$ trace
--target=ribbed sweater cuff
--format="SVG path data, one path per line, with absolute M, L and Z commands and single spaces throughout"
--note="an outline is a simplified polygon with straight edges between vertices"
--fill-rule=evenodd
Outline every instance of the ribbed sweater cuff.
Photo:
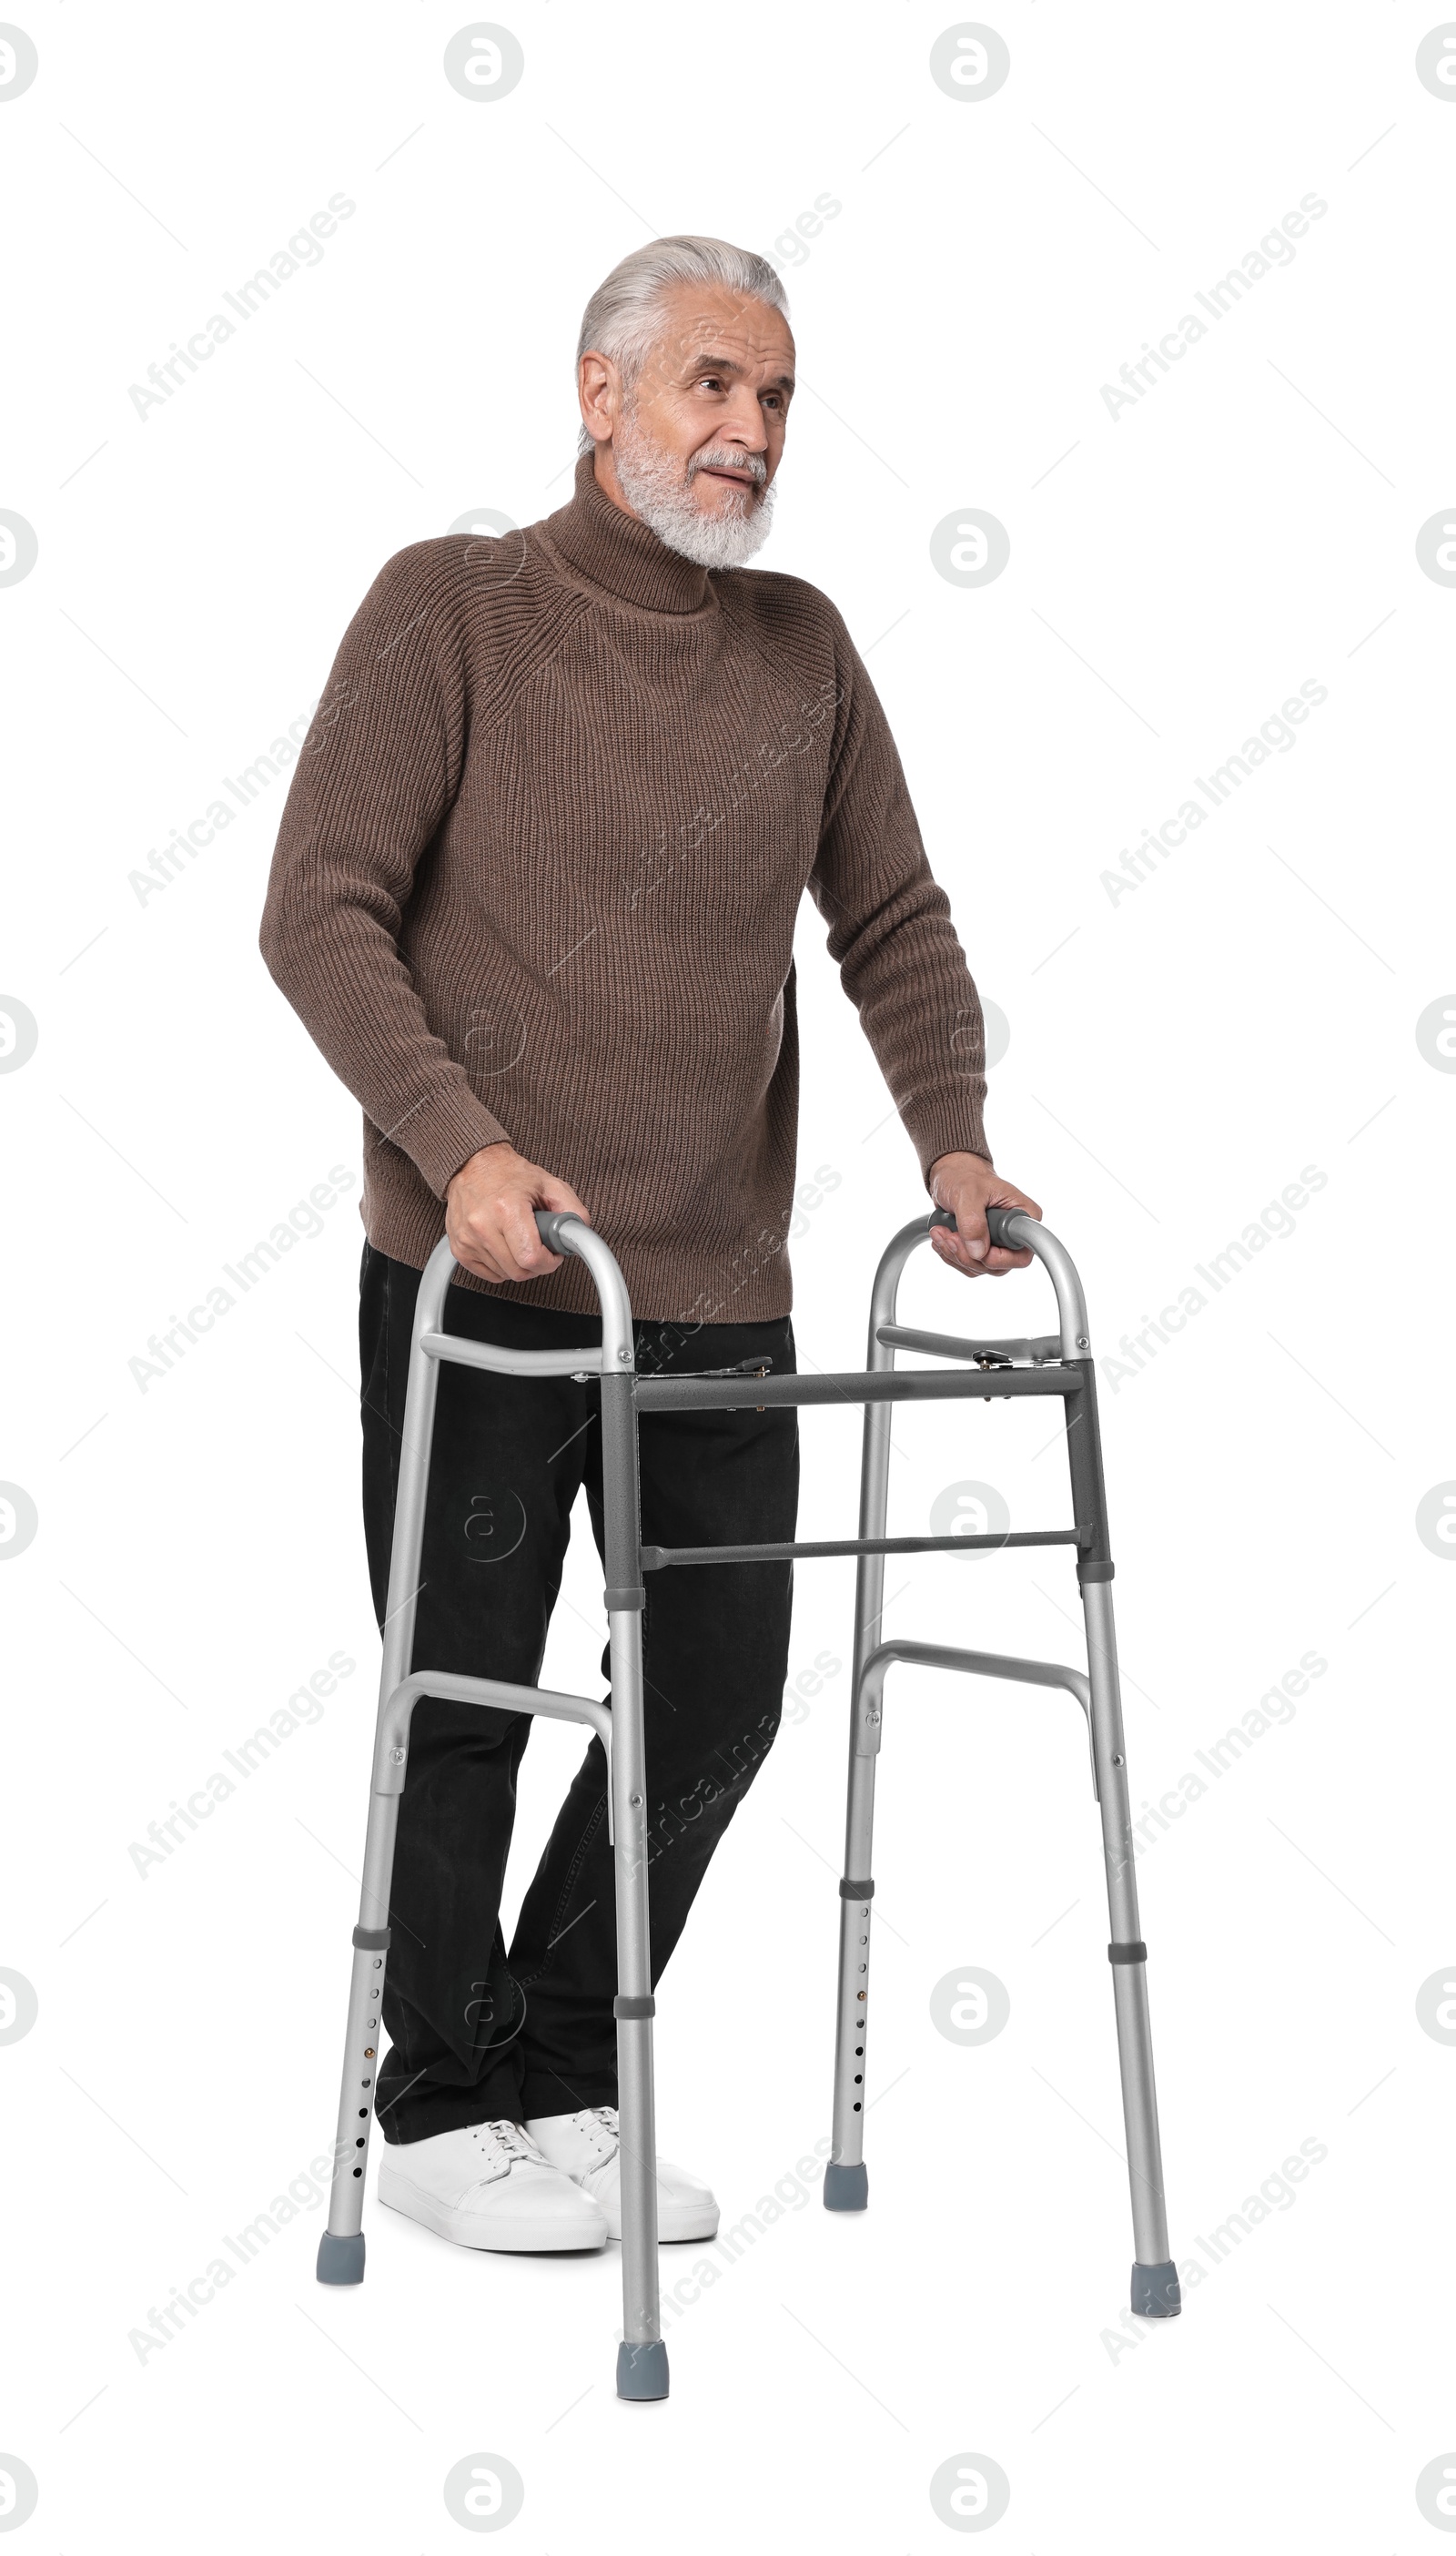
M 391 1141 L 398 1143 L 416 1164 L 434 1195 L 443 1201 L 451 1178 L 476 1151 L 495 1142 L 511 1142 L 508 1132 L 467 1089 L 432 1093 L 388 1133 Z
M 917 1128 L 908 1129 L 915 1146 L 925 1187 L 929 1191 L 931 1166 L 943 1155 L 955 1152 L 975 1153 L 992 1162 L 991 1148 L 978 1118 L 957 1126 L 942 1124 L 932 1132 L 923 1132 Z

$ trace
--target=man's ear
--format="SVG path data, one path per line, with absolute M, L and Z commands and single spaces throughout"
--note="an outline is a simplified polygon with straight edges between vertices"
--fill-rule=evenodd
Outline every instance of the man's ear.
M 608 357 L 588 349 L 581 357 L 578 366 L 578 395 L 583 425 L 595 443 L 610 442 L 620 404 L 620 382 L 616 367 Z

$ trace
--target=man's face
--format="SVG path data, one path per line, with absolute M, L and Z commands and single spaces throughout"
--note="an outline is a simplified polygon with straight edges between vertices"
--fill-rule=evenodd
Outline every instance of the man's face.
M 748 555 L 767 531 L 767 497 L 782 456 L 793 380 L 794 342 L 782 313 L 722 288 L 684 283 L 662 297 L 658 334 L 636 379 L 625 387 L 612 360 L 588 351 L 580 362 L 582 418 L 597 442 L 597 476 L 626 511 L 642 514 L 672 540 L 657 509 L 667 502 L 684 549 L 696 524 L 702 531 L 702 556 L 715 565 Z
M 683 284 L 663 299 L 663 328 L 631 393 L 636 426 L 681 464 L 696 505 L 707 515 L 740 514 L 772 481 L 783 453 L 789 406 L 793 390 L 794 342 L 784 316 L 759 301 L 744 299 L 724 289 Z

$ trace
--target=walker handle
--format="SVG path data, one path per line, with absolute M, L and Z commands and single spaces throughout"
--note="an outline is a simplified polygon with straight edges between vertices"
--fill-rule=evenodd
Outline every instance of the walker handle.
M 634 1328 L 628 1291 L 620 1268 L 608 1245 L 580 1214 L 574 1211 L 535 1211 L 535 1219 L 540 1236 L 550 1250 L 582 1260 L 597 1291 L 603 1328 L 601 1372 L 605 1375 L 619 1374 L 634 1367 Z
M 1087 1356 L 1090 1346 L 1085 1301 L 1078 1272 L 1063 1244 L 1037 1219 L 1020 1208 L 992 1207 L 986 1211 L 990 1243 L 1009 1250 L 1028 1250 L 1047 1269 L 1056 1293 L 1061 1332 L 1062 1358 L 1077 1359 Z M 937 1208 L 927 1217 L 923 1231 L 938 1227 L 957 1230 L 953 1211 Z M 905 1232 L 914 1234 L 913 1225 Z
M 535 1218 L 540 1236 L 549 1249 L 562 1253 L 569 1247 L 560 1237 L 560 1228 L 567 1224 L 584 1225 L 584 1220 L 573 1211 L 557 1212 L 536 1211 Z
M 992 1245 L 1009 1249 L 1022 1249 L 1030 1246 L 1009 1231 L 1010 1219 L 1027 1216 L 1027 1211 L 1016 1208 L 992 1207 L 987 1210 L 988 1234 Z M 942 1227 L 953 1231 L 958 1230 L 954 1214 L 950 1209 L 936 1209 L 927 1219 L 929 1227 Z

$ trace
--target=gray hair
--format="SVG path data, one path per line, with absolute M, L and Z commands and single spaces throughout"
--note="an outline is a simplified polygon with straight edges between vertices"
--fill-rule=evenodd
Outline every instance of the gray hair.
M 651 242 L 622 260 L 597 288 L 587 303 L 578 336 L 577 364 L 588 349 L 607 355 L 629 385 L 637 379 L 656 335 L 661 302 L 672 287 L 681 283 L 717 284 L 747 299 L 757 300 L 788 317 L 788 298 L 780 275 L 767 258 L 708 235 L 670 235 Z M 593 440 L 582 425 L 577 447 L 582 454 L 593 449 Z

